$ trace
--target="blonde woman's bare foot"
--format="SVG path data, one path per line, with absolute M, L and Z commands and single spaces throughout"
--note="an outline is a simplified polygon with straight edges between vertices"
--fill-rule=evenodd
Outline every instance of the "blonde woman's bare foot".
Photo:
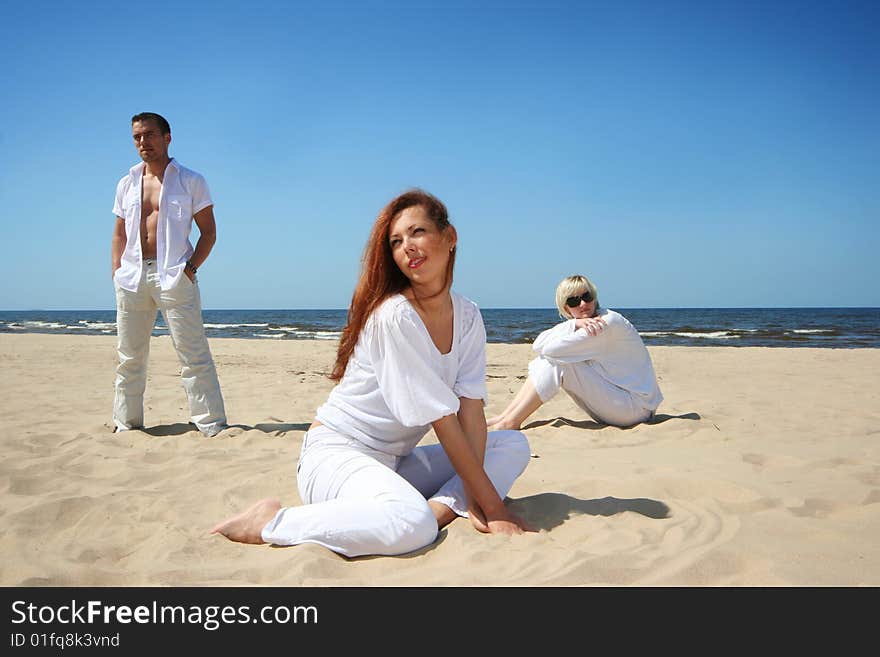
M 492 422 L 487 422 L 487 431 L 512 430 L 520 430 L 521 428 L 520 424 L 514 421 L 508 420 L 503 417 L 493 418 Z
M 253 506 L 241 513 L 231 517 L 219 523 L 212 528 L 211 534 L 218 533 L 235 542 L 254 544 L 264 544 L 261 534 L 263 528 L 275 515 L 281 507 L 280 500 L 268 498 L 256 502 Z

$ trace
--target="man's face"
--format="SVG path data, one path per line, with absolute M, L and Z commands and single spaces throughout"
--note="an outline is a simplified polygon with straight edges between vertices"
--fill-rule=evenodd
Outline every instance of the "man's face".
M 132 134 L 135 146 L 139 154 L 144 162 L 167 159 L 168 147 L 171 141 L 171 135 L 162 133 L 155 121 L 149 120 L 144 121 L 137 121 L 132 124 Z

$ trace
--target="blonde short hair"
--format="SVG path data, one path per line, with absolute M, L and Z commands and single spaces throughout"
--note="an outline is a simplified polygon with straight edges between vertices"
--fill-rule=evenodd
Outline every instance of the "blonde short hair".
M 572 317 L 565 303 L 567 298 L 585 293 L 589 291 L 596 303 L 596 307 L 598 310 L 598 291 L 594 284 L 587 278 L 581 275 L 573 275 L 567 277 L 561 281 L 557 287 L 556 294 L 556 304 L 561 318 L 566 319 L 571 319 Z

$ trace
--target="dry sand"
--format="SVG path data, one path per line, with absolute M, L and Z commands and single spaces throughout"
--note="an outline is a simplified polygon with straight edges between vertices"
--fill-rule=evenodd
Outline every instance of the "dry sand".
M 510 494 L 511 506 L 541 531 L 519 537 L 492 537 L 477 533 L 466 520 L 456 520 L 427 548 L 407 556 L 346 559 L 314 544 L 283 548 L 235 544 L 207 532 L 214 523 L 261 497 L 277 496 L 286 504 L 299 504 L 294 467 L 304 432 L 333 384 L 325 377 L 335 352 L 335 341 L 211 340 L 232 427 L 209 440 L 189 426 L 176 356 L 167 337 L 153 338 L 146 402 L 148 430 L 111 434 L 115 337 L 0 334 L 0 411 L 2 418 L 0 585 L 9 586 L 775 586 L 878 586 L 880 577 L 880 350 L 650 347 L 665 399 L 654 422 L 627 430 L 588 421 L 564 393 L 541 408 L 524 427 L 535 457 Z M 501 411 L 522 382 L 531 353 L 529 345 L 488 345 L 489 416 Z

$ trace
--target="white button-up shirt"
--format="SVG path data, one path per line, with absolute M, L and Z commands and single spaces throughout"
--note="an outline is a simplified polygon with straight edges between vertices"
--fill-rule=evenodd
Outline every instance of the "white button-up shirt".
M 194 250 L 189 238 L 194 214 L 213 204 L 207 184 L 202 175 L 181 165 L 172 158 L 165 170 L 159 202 L 159 210 L 157 230 L 157 269 L 162 290 L 171 290 L 183 274 L 186 262 Z M 127 242 L 121 258 L 121 267 L 115 271 L 115 279 L 119 286 L 130 291 L 136 291 L 141 277 L 143 263 L 140 234 L 142 197 L 142 186 L 145 163 L 141 162 L 135 165 L 118 183 L 113 211 L 116 216 L 124 220 Z

